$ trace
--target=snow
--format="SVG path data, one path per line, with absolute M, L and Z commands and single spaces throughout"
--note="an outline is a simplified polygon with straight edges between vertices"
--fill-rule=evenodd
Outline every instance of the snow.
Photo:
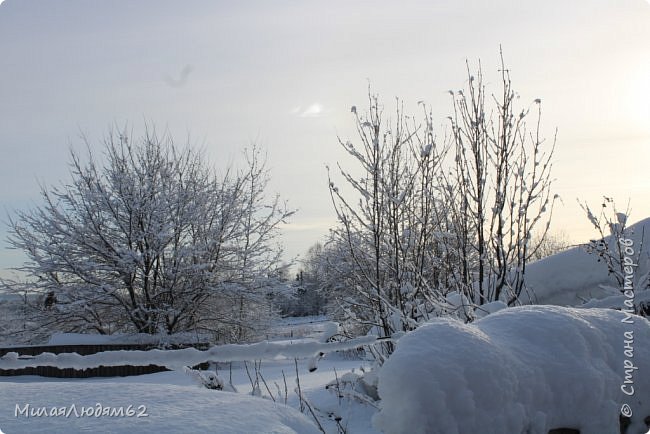
M 216 391 L 196 387 L 164 384 L 63 382 L 36 382 L 32 383 L 2 383 L 2 393 L 0 397 L 0 429 L 8 433 L 28 432 L 33 433 L 59 433 L 82 432 L 125 433 L 131 432 L 148 433 L 208 432 L 228 434 L 281 433 L 315 434 L 320 432 L 312 421 L 298 411 L 287 406 L 264 399 L 241 394 Z M 97 403 L 103 410 L 123 408 L 125 415 L 129 405 L 136 415 L 129 417 L 97 417 L 79 416 L 84 408 L 97 409 Z M 44 407 L 49 415 L 52 408 L 59 409 L 64 408 L 69 417 L 25 417 L 25 404 L 35 411 Z M 146 413 L 147 417 L 136 417 Z
M 0 432 L 125 432 L 310 433 L 319 431 L 307 409 L 300 415 L 293 358 L 298 358 L 301 390 L 328 434 L 342 432 L 335 421 L 338 417 L 349 434 L 404 433 L 476 434 L 509 433 L 546 434 L 553 428 L 579 428 L 582 434 L 611 434 L 619 431 L 619 415 L 622 403 L 629 404 L 633 416 L 627 434 L 646 432 L 644 418 L 650 415 L 650 325 L 645 319 L 602 307 L 624 308 L 626 300 L 601 262 L 578 247 L 528 265 L 526 275 L 536 303 L 577 306 L 581 309 L 552 306 L 508 307 L 500 300 L 476 308 L 472 325 L 453 318 L 437 318 L 410 333 L 398 336 L 397 349 L 380 370 L 367 373 L 367 363 L 335 352 L 377 342 L 372 334 L 345 342 L 328 342 L 338 331 L 338 324 L 323 316 L 287 319 L 275 324 L 264 342 L 244 345 L 220 345 L 203 352 L 195 349 L 105 352 L 87 356 L 45 354 L 35 357 L 21 357 L 11 352 L 0 359 L 0 370 L 40 365 L 77 368 L 130 364 L 166 366 L 177 371 L 135 377 L 74 380 L 58 380 L 35 377 L 0 377 Z M 149 417 L 63 417 L 15 418 L 15 406 L 29 403 L 33 408 L 95 407 L 98 402 L 106 408 L 146 405 Z M 133 343 L 166 343 L 200 341 L 199 335 L 179 336 L 55 334 L 49 345 Z M 462 307 L 469 303 L 459 292 L 450 292 L 445 299 L 455 316 L 465 319 Z M 186 375 L 183 368 L 207 361 L 215 362 L 220 372 Z M 650 218 L 628 228 L 636 250 L 644 231 L 650 232 Z M 210 390 L 196 385 L 196 378 L 211 378 L 233 392 Z M 252 385 L 245 367 L 255 380 L 259 360 L 266 385 Z M 635 288 L 635 301 L 650 301 L 650 291 Z M 621 388 L 626 378 L 634 383 L 635 395 L 627 396 Z M 640 259 L 636 277 L 647 274 L 650 262 Z M 642 259 L 649 256 L 645 242 Z
M 508 308 L 507 304 L 502 301 L 498 300 L 496 301 L 490 302 L 476 307 L 474 311 L 474 316 L 477 318 L 481 318 L 496 312 Z
M 577 305 L 588 299 L 601 298 L 606 295 L 598 285 L 605 283 L 610 284 L 614 283 L 608 275 L 606 267 L 597 262 L 597 256 L 589 254 L 580 247 L 575 247 L 527 265 L 526 280 L 527 284 L 534 294 L 534 301 L 541 303 L 564 305 Z M 521 297 L 523 303 L 528 303 L 527 294 L 523 293 Z
M 39 366 L 51 366 L 62 368 L 86 369 L 101 366 L 118 366 L 126 364 L 137 366 L 155 365 L 167 367 L 171 369 L 182 369 L 186 366 L 192 366 L 211 361 L 218 362 L 287 359 L 312 357 L 319 353 L 325 353 L 353 349 L 373 343 L 377 340 L 377 336 L 364 336 L 340 342 L 323 343 L 313 339 L 306 339 L 295 341 L 260 342 L 252 344 L 238 344 L 219 345 L 203 351 L 192 348 L 188 348 L 176 350 L 160 350 L 156 349 L 145 351 L 107 351 L 83 356 L 76 353 L 42 353 L 36 356 L 20 356 L 14 352 L 9 352 L 0 358 L 0 369 L 16 369 Z
M 7 433 L 22 432 L 74 432 L 91 431 L 123 433 L 140 432 L 292 433 L 306 433 L 319 432 L 307 409 L 300 415 L 300 403 L 296 390 L 296 367 L 293 359 L 273 360 L 279 350 L 287 355 L 311 354 L 314 349 L 332 349 L 332 343 L 324 344 L 338 329 L 338 324 L 322 317 L 285 318 L 274 325 L 270 332 L 271 345 L 221 346 L 220 359 L 263 357 L 255 363 L 241 361 L 213 363 L 209 371 L 189 371 L 185 369 L 132 377 L 66 379 L 31 376 L 0 377 L 0 429 Z M 346 389 L 342 398 L 336 392 L 336 387 L 326 385 L 340 383 L 343 390 L 348 385 L 354 388 L 361 380 L 360 374 L 369 367 L 367 362 L 343 353 L 327 353 L 319 357 L 317 370 L 310 372 L 316 361 L 307 357 L 297 360 L 302 394 L 309 402 L 327 433 L 339 433 L 336 418 L 347 432 L 359 434 L 379 434 L 370 424 L 377 407 L 371 400 L 362 401 L 350 397 L 355 391 Z M 145 418 L 86 417 L 82 418 L 68 417 L 14 418 L 16 403 L 22 409 L 27 402 L 34 408 L 70 407 L 74 403 L 77 410 L 100 403 L 105 408 L 145 405 L 149 416 Z M 210 390 L 198 385 L 198 377 L 210 378 L 216 375 L 226 387 L 239 393 Z M 269 389 L 262 382 L 254 389 L 246 367 L 254 381 L 258 372 Z M 262 348 L 273 348 L 277 353 L 254 354 Z M 114 352 L 105 357 L 119 361 L 121 352 Z M 25 361 L 9 355 L 3 362 Z M 342 378 L 352 378 L 352 382 L 343 384 Z M 297 339 L 284 339 L 289 335 L 302 337 Z M 180 353 L 171 358 L 179 363 Z M 67 335 L 66 339 L 75 340 L 75 335 Z M 68 357 L 53 360 L 62 363 Z
M 309 424 L 304 425 L 304 418 L 298 413 L 299 404 L 296 391 L 294 360 L 263 361 L 260 370 L 279 404 L 274 404 L 263 384 L 260 391 L 264 398 L 250 396 L 252 388 L 243 363 L 232 363 L 232 373 L 229 364 L 219 364 L 218 376 L 227 381 L 232 377 L 232 383 L 238 394 L 205 389 L 196 385 L 194 378 L 181 371 L 171 371 L 133 377 L 70 379 L 46 378 L 34 376 L 0 377 L 0 429 L 9 434 L 17 432 L 77 432 L 94 430 L 118 433 L 145 432 L 199 432 L 232 433 L 312 433 L 315 428 L 312 417 L 305 412 Z M 341 400 L 325 386 L 337 377 L 342 378 L 368 364 L 358 359 L 352 359 L 329 353 L 321 360 L 317 372 L 307 372 L 308 360 L 298 360 L 302 392 L 314 408 L 328 434 L 338 432 L 335 422 L 329 415 L 342 416 L 342 423 L 351 434 L 379 434 L 371 425 L 371 418 L 376 410 L 373 406 L 345 399 Z M 105 406 L 147 405 L 148 420 L 133 417 L 115 424 L 113 418 L 89 418 L 58 421 L 54 418 L 14 420 L 15 403 L 23 405 L 28 402 L 35 406 L 68 405 L 75 404 L 79 412 L 81 406 L 95 406 L 98 402 Z M 283 372 L 286 377 L 288 389 L 288 408 L 277 395 L 278 387 L 284 393 Z M 249 363 L 248 367 L 254 377 L 253 366 Z M 107 431 L 106 422 L 112 427 Z M 278 416 L 270 415 L 274 410 Z
M 274 323 L 271 330 L 267 336 L 267 340 L 274 341 L 285 339 L 312 338 L 322 340 L 323 333 L 328 334 L 325 332 L 333 327 L 338 327 L 337 323 L 330 321 L 325 315 L 315 315 L 317 316 L 293 317 L 283 318 Z
M 590 254 L 580 247 L 575 247 L 528 265 L 526 271 L 526 283 L 534 293 L 533 302 L 539 304 L 552 304 L 568 306 L 578 306 L 591 299 L 600 299 L 613 295 L 608 287 L 616 284 L 615 280 L 607 275 L 607 268 L 603 263 L 599 263 L 596 255 Z M 627 227 L 626 232 L 634 242 L 635 250 L 643 245 L 643 257 L 647 258 L 650 244 L 646 235 L 646 243 L 641 242 L 644 233 L 650 235 L 650 217 Z M 649 271 L 647 261 L 641 260 L 635 274 L 640 276 Z M 522 294 L 521 300 L 524 305 L 528 302 L 527 294 Z M 608 236 L 605 240 L 612 242 Z
M 529 306 L 502 310 L 469 325 L 450 318 L 439 318 L 406 335 L 398 341 L 396 352 L 387 360 L 379 374 L 379 394 L 381 398 L 381 411 L 374 419 L 375 426 L 383 432 L 394 434 L 404 433 L 455 434 L 478 433 L 489 434 L 512 433 L 547 434 L 550 429 L 565 428 L 581 429 L 581 434 L 611 434 L 619 431 L 619 411 L 623 403 L 629 404 L 633 414 L 628 434 L 646 433 L 644 418 L 650 414 L 650 323 L 641 317 L 632 316 L 633 325 L 621 321 L 630 317 L 624 312 L 606 309 L 577 309 L 552 306 Z M 620 390 L 625 374 L 631 375 L 635 392 L 633 396 L 627 396 Z M 633 357 L 624 353 L 624 333 L 632 331 L 633 335 Z M 625 371 L 626 363 L 634 365 Z
M 210 390 L 197 385 L 194 378 L 182 370 L 125 378 L 53 379 L 29 376 L 0 378 L 0 430 L 7 432 L 125 432 L 308 433 L 319 432 L 307 409 L 300 415 L 293 359 L 273 360 L 279 354 L 304 356 L 298 360 L 301 389 L 328 434 L 340 433 L 335 420 L 340 417 L 344 428 L 351 434 L 404 433 L 484 434 L 511 433 L 546 434 L 550 428 L 581 428 L 581 434 L 610 434 L 617 431 L 620 403 L 628 402 L 634 414 L 629 434 L 645 432 L 642 417 L 650 415 L 650 325 L 644 318 L 632 317 L 634 325 L 620 322 L 629 317 L 623 312 L 599 309 L 574 309 L 551 306 L 508 308 L 497 302 L 485 309 L 494 312 L 470 325 L 450 318 L 439 318 L 400 338 L 397 349 L 380 370 L 368 373 L 368 362 L 328 351 L 318 362 L 318 370 L 310 372 L 316 361 L 307 357 L 316 349 L 332 349 L 325 341 L 338 327 L 324 318 L 289 320 L 275 327 L 281 341 L 239 346 L 222 346 L 217 359 L 253 358 L 256 350 L 265 357 L 259 370 L 271 392 L 262 383 L 254 389 L 243 362 L 217 363 L 218 372 L 211 370 L 203 376 L 218 375 L 222 383 L 231 384 L 238 393 Z M 31 417 L 14 417 L 17 403 L 21 410 L 28 402 L 33 409 L 69 408 L 73 403 L 77 411 L 98 405 L 111 409 L 145 406 L 148 417 Z M 625 374 L 624 332 L 631 330 L 634 334 L 632 362 L 637 369 L 630 370 L 636 394 L 628 400 L 619 390 Z M 190 361 L 182 358 L 188 354 L 169 351 L 173 365 Z M 2 365 L 34 362 L 10 357 L 2 359 Z M 311 336 L 289 341 L 283 335 L 293 329 L 294 336 L 300 333 Z M 118 363 L 120 351 L 102 354 Z M 58 366 L 71 364 L 67 356 L 55 359 Z M 256 374 L 253 363 L 247 365 L 254 381 Z M 377 384 L 381 402 L 373 402 Z M 287 382 L 286 406 L 284 394 L 284 378 Z M 159 357 L 155 350 L 147 357 Z

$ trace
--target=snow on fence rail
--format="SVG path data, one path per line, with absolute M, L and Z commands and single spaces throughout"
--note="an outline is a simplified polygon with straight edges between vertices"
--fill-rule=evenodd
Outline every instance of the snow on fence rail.
M 94 368 L 79 370 L 69 368 L 65 369 L 49 366 L 42 366 L 17 369 L 0 369 L 0 376 L 37 375 L 47 377 L 72 378 L 126 376 L 147 374 L 169 370 L 167 368 L 155 365 L 138 366 L 130 365 L 120 365 L 118 366 L 101 366 Z M 123 350 L 134 351 L 139 350 L 143 351 L 160 348 L 160 346 L 148 343 L 132 344 L 75 344 L 28 346 L 16 346 L 0 348 L 0 358 L 10 352 L 17 353 L 19 359 L 46 353 L 58 354 L 65 353 L 76 353 L 85 356 L 102 352 Z M 179 349 L 189 347 L 205 350 L 211 347 L 209 343 L 190 343 L 188 344 L 173 344 L 167 349 Z
M 163 350 L 155 349 L 144 351 L 108 351 L 87 355 L 82 355 L 75 353 L 67 353 L 55 354 L 46 352 L 35 356 L 22 356 L 15 352 L 9 352 L 0 358 L 0 369 L 19 369 L 42 366 L 50 366 L 60 368 L 88 369 L 103 366 L 112 366 L 133 365 L 137 366 L 150 365 L 163 366 L 173 370 L 181 369 L 186 366 L 194 366 L 206 362 L 221 362 L 284 359 L 313 357 L 319 354 L 352 349 L 387 340 L 378 338 L 374 336 L 365 336 L 345 341 L 325 343 L 316 341 L 282 342 L 262 342 L 251 344 L 231 344 L 214 346 L 204 351 L 193 348 L 189 348 L 174 350 Z

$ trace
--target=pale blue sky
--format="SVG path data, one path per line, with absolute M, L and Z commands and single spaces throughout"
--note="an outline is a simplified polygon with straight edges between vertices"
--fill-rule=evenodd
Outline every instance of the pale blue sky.
M 301 210 L 284 233 L 288 253 L 301 253 L 321 237 L 334 219 L 327 190 L 325 164 L 349 163 L 338 149 L 337 136 L 354 138 L 350 106 L 364 104 L 368 80 L 384 99 L 388 112 L 396 95 L 414 112 L 420 99 L 430 104 L 441 127 L 451 105 L 446 91 L 464 86 L 465 59 L 482 61 L 487 81 L 497 84 L 498 50 L 501 43 L 516 88 L 526 104 L 536 97 L 543 99 L 544 127 L 549 139 L 557 125 L 559 132 L 555 164 L 556 190 L 565 201 L 556 214 L 554 226 L 579 241 L 590 235 L 590 227 L 576 203 L 577 196 L 596 204 L 603 193 L 615 198 L 622 206 L 631 199 L 633 221 L 650 216 L 650 5 L 646 0 L 443 1 L 191 1 L 6 0 L 0 7 L 0 199 L 3 214 L 38 203 L 39 182 L 49 186 L 67 178 L 68 147 L 82 148 L 81 131 L 97 145 L 111 124 L 129 122 L 137 129 L 144 119 L 168 129 L 183 143 L 186 137 L 203 146 L 215 164 L 223 166 L 237 158 L 239 149 L 257 139 L 267 149 L 273 176 L 272 188 Z M 21 263 L 21 256 L 6 250 L 6 225 L 0 226 L 0 270 Z

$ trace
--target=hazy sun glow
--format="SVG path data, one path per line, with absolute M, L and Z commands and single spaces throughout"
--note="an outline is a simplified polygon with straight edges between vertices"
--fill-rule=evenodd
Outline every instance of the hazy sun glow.
M 630 76 L 630 85 L 628 97 L 630 98 L 630 110 L 629 115 L 634 125 L 638 127 L 642 135 L 650 140 L 650 59 L 643 59 L 643 63 L 634 68 Z

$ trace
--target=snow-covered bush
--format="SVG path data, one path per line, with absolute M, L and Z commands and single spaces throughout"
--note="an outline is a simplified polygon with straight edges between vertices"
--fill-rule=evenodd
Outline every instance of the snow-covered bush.
M 600 306 L 605 307 L 621 308 L 623 295 L 626 290 L 633 290 L 637 295 L 633 301 L 635 312 L 643 316 L 650 316 L 650 253 L 646 244 L 647 238 L 646 231 L 648 220 L 627 227 L 629 209 L 624 213 L 618 211 L 612 198 L 604 197 L 601 209 L 600 215 L 596 216 L 587 204 L 580 204 L 600 237 L 591 240 L 582 246 L 586 252 L 594 256 L 602 269 L 606 269 L 610 282 L 604 282 L 600 284 L 601 288 L 610 295 L 610 306 L 604 301 L 599 302 Z
M 551 429 L 566 428 L 580 430 L 581 434 L 619 434 L 619 417 L 623 410 L 632 416 L 626 434 L 643 433 L 647 431 L 644 419 L 650 415 L 650 323 L 644 318 L 609 309 L 580 309 L 549 306 L 527 306 L 503 310 L 469 325 L 447 317 L 436 319 L 401 338 L 396 350 L 384 364 L 379 374 L 379 393 L 381 400 L 381 410 L 374 420 L 375 425 L 385 433 L 494 434 L 547 434 Z
M 369 371 L 362 370 L 360 374 L 354 372 L 349 372 L 339 377 L 337 377 L 326 385 L 326 389 L 336 394 L 339 399 L 345 397 L 357 400 L 364 403 L 377 401 L 379 398 L 377 391 L 377 368 Z
M 186 367 L 184 371 L 195 383 L 208 389 L 232 392 L 237 392 L 237 390 L 230 382 L 226 382 L 217 372 L 207 371 L 203 371 Z
M 527 285 L 533 290 L 522 297 L 522 303 L 532 303 L 594 308 L 633 309 L 636 313 L 646 316 L 650 302 L 650 251 L 648 241 L 650 230 L 650 218 L 625 226 L 623 232 L 615 216 L 613 234 L 610 227 L 603 226 L 602 238 L 591 240 L 588 245 L 577 246 L 530 264 L 527 271 Z M 634 297 L 626 297 L 626 286 L 632 288 Z M 627 295 L 633 295 L 628 290 Z

